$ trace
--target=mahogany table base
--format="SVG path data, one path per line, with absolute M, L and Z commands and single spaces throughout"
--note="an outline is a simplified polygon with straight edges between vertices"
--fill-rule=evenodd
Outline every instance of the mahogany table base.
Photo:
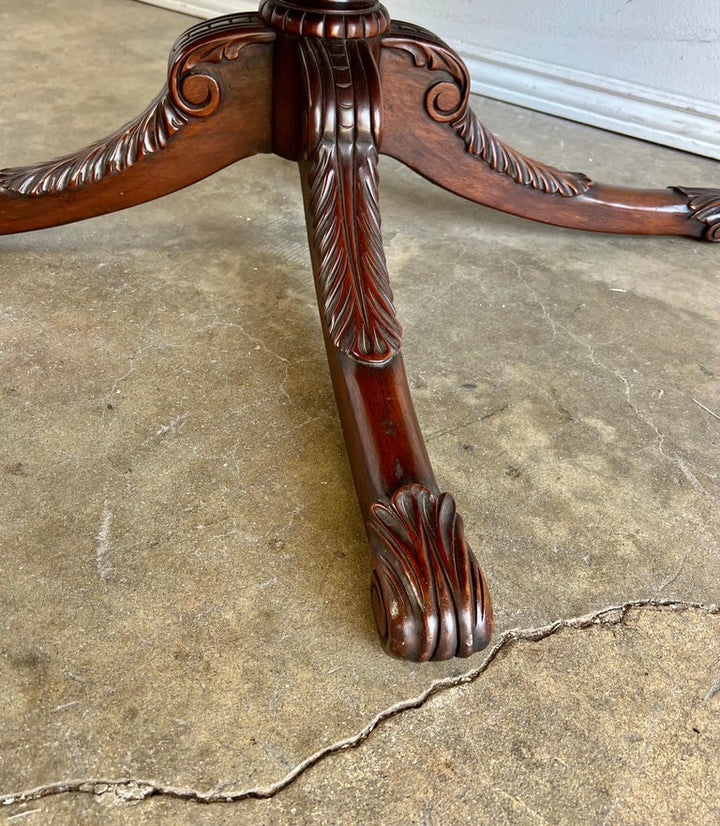
M 413 409 L 401 355 L 401 328 L 395 312 L 382 244 L 378 192 L 378 152 L 393 156 L 441 187 L 484 205 L 558 226 L 606 232 L 688 236 L 720 242 L 720 190 L 707 188 L 632 189 L 598 185 L 582 174 L 563 172 L 520 155 L 486 130 L 468 106 L 469 77 L 459 57 L 437 37 L 415 26 L 390 21 L 385 8 L 370 0 L 263 0 L 258 14 L 229 15 L 191 27 L 173 46 L 166 86 L 145 112 L 112 135 L 73 154 L 44 163 L 0 171 L 0 233 L 13 233 L 68 223 L 132 206 L 180 189 L 250 154 L 272 152 L 299 163 L 316 288 L 330 369 L 354 480 L 367 531 L 372 565 L 372 603 L 382 643 L 390 654 L 417 661 L 469 655 L 487 645 L 492 629 L 492 609 L 485 580 L 467 543 L 453 497 L 438 489 Z

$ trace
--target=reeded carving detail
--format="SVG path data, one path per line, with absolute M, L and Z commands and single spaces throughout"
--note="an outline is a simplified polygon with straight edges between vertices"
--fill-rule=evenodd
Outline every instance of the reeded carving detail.
M 370 509 L 369 529 L 374 565 L 371 588 L 372 603 L 380 636 L 387 651 L 402 658 L 417 661 L 468 656 L 486 646 L 492 631 L 492 610 L 486 585 L 476 560 L 464 537 L 464 528 L 453 498 L 447 493 L 436 496 L 423 485 L 410 484 L 397 491 L 389 504 L 375 502 Z
M 674 189 L 688 198 L 688 207 L 692 213 L 692 218 L 707 225 L 703 238 L 711 242 L 720 242 L 720 189 L 675 187 Z
M 365 363 L 378 365 L 386 362 L 401 348 L 402 331 L 396 317 L 382 242 L 378 187 L 376 135 L 379 127 L 377 115 L 366 98 L 369 89 L 373 89 L 373 100 L 379 100 L 379 79 L 374 59 L 365 41 L 317 40 L 301 41 L 300 46 L 312 110 L 307 145 L 307 176 L 310 229 L 315 256 L 320 301 L 331 340 L 345 354 Z
M 382 34 L 389 28 L 390 20 L 387 10 L 378 2 L 369 2 L 363 7 L 349 11 L 340 9 L 331 11 L 306 7 L 300 4 L 278 0 L 263 0 L 260 5 L 260 14 L 263 20 L 274 27 L 293 34 L 308 37 L 351 39 L 371 38 Z
M 272 42 L 276 35 L 254 14 L 230 15 L 192 27 L 179 38 L 171 51 L 166 86 L 141 115 L 104 139 L 68 155 L 35 165 L 0 170 L 0 187 L 24 195 L 42 195 L 74 190 L 127 169 L 145 157 L 163 149 L 173 135 L 192 119 L 207 117 L 215 111 L 221 102 L 221 90 L 217 79 L 204 66 L 235 60 L 245 47 L 253 43 Z
M 425 100 L 426 109 L 430 117 L 437 122 L 448 124 L 464 142 L 469 153 L 488 164 L 494 171 L 507 175 L 518 183 L 548 194 L 555 194 L 565 197 L 574 197 L 587 191 L 592 185 L 592 181 L 581 173 L 564 172 L 542 163 L 530 159 L 517 152 L 495 137 L 477 118 L 469 105 L 470 81 L 467 69 L 462 60 L 443 42 L 427 31 L 409 24 L 393 22 L 382 42 L 383 47 L 405 51 L 411 56 L 416 67 L 448 73 L 453 80 L 439 80 L 428 88 Z

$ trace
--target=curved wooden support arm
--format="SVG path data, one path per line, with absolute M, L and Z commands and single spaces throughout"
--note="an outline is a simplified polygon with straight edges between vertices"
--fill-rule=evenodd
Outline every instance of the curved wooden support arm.
M 487 645 L 492 629 L 492 611 L 487 587 L 476 561 L 464 540 L 463 527 L 450 494 L 441 494 L 434 477 L 413 408 L 400 352 L 401 330 L 395 314 L 381 237 L 377 173 L 377 144 L 380 127 L 376 114 L 379 89 L 376 54 L 366 40 L 314 40 L 300 41 L 301 64 L 311 113 L 307 142 L 299 151 L 310 247 L 330 369 L 353 476 L 366 525 L 373 567 L 372 604 L 381 640 L 389 654 L 415 661 L 467 656 Z
M 393 156 L 437 185 L 480 204 L 537 221 L 576 229 L 627 234 L 680 235 L 718 240 L 717 217 L 720 206 L 720 189 L 684 190 L 680 188 L 660 190 L 635 189 L 595 184 L 582 173 L 564 172 L 521 155 L 494 136 L 480 122 L 469 107 L 470 82 L 466 67 L 454 51 L 429 32 L 410 24 L 394 22 L 383 38 L 381 63 L 384 97 L 383 153 Z M 686 192 L 703 192 L 702 207 L 698 206 Z
M 187 186 L 244 157 L 271 150 L 272 45 L 276 33 L 254 14 L 231 15 L 192 27 L 176 43 L 170 54 L 167 86 L 140 116 L 103 140 L 70 154 L 44 163 L 0 170 L 0 235 L 63 224 L 133 206 Z
M 469 656 L 488 645 L 493 628 L 492 607 L 487 584 L 470 547 L 465 541 L 463 523 L 451 494 L 441 493 L 434 476 L 412 404 L 401 354 L 381 367 L 363 364 L 340 353 L 327 336 L 326 343 L 333 384 L 349 459 L 367 532 L 372 566 L 371 601 L 381 643 L 389 654 L 412 661 L 439 660 Z

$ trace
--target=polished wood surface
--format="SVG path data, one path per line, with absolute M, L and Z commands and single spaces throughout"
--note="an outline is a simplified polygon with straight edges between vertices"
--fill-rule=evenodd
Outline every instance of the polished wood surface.
M 0 234 L 46 228 L 116 211 L 160 197 L 202 179 L 233 162 L 260 152 L 271 152 L 272 70 L 274 32 L 252 14 L 223 17 L 219 24 L 201 23 L 184 34 L 173 47 L 167 85 L 140 116 L 104 139 L 71 154 L 31 166 L 0 170 Z
M 252 154 L 273 152 L 298 163 L 305 204 L 309 246 L 328 360 L 351 468 L 367 532 L 372 567 L 371 601 L 383 647 L 393 655 L 417 661 L 469 655 L 487 645 L 492 632 L 492 609 L 486 581 L 468 544 L 453 497 L 438 488 L 414 411 L 402 360 L 402 329 L 395 310 L 382 242 L 377 155 L 390 154 L 438 185 L 471 200 L 516 215 L 566 227 L 605 232 L 685 236 L 720 241 L 720 190 L 706 186 L 649 190 L 598 185 L 582 173 L 561 171 L 515 152 L 480 123 L 469 106 L 468 72 L 459 57 L 434 35 L 410 24 L 392 23 L 383 5 L 369 0 L 310 1 L 263 0 L 258 14 L 229 15 L 191 27 L 172 48 L 167 86 L 140 116 L 103 140 L 70 155 L 30 166 L 0 170 L 0 234 L 50 227 L 129 207 L 182 188 Z

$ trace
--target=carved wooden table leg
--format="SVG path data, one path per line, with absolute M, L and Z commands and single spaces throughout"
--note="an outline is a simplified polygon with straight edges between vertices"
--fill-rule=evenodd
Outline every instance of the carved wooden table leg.
M 232 15 L 193 26 L 176 41 L 170 54 L 167 85 L 141 115 L 104 139 L 68 155 L 31 166 L 0 170 L 0 235 L 55 226 L 127 208 L 183 188 L 242 158 L 271 150 L 272 55 L 275 32 L 255 14 Z
M 438 38 L 421 28 L 394 21 L 382 41 L 382 81 L 385 94 L 383 150 L 441 187 L 486 206 L 542 222 L 577 229 L 618 233 L 702 237 L 710 241 L 720 241 L 720 188 L 635 189 L 597 184 L 581 173 L 564 172 L 525 157 L 496 138 L 479 121 L 469 107 L 470 82 L 466 67 L 458 56 Z
M 305 199 L 310 247 L 328 358 L 349 458 L 367 531 L 373 565 L 372 602 L 380 637 L 389 654 L 420 661 L 469 655 L 485 646 L 491 636 L 492 614 L 486 585 L 474 557 L 464 540 L 463 527 L 452 497 L 438 489 L 413 409 L 400 350 L 402 330 L 396 318 L 381 239 L 377 168 L 381 105 L 377 38 L 315 37 L 278 43 L 275 72 L 283 94 L 283 116 L 295 122 L 296 114 L 287 104 L 285 76 L 301 76 L 300 111 L 309 111 L 308 129 L 296 144 Z M 292 145 L 277 148 L 294 156 Z M 289 124 L 278 133 L 293 134 Z
M 271 152 L 299 162 L 316 287 L 330 369 L 354 480 L 366 525 L 373 567 L 372 601 L 381 639 L 388 652 L 414 661 L 470 655 L 488 643 L 492 629 L 492 611 L 486 583 L 467 544 L 453 498 L 438 489 L 413 409 L 401 354 L 401 329 L 395 313 L 381 239 L 377 164 L 379 151 L 392 155 L 437 184 L 468 199 L 524 217 L 578 229 L 628 233 L 685 235 L 720 241 L 720 190 L 708 187 L 644 190 L 596 185 L 582 174 L 563 172 L 520 155 L 493 136 L 470 111 L 468 72 L 456 54 L 430 33 L 405 23 L 390 23 L 386 10 L 374 0 L 263 0 L 259 14 L 231 15 L 194 26 L 178 40 L 171 53 L 167 86 L 142 115 L 107 138 L 73 154 L 33 166 L 0 170 L 0 234 L 48 227 L 122 209 L 182 188 L 237 160 L 259 152 Z

